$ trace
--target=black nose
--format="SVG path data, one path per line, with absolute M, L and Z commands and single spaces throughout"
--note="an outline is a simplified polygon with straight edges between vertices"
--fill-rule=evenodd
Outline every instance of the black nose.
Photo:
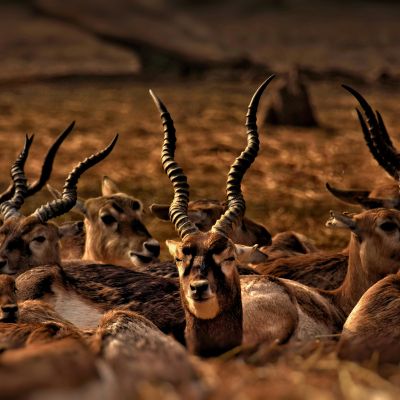
M 200 281 L 196 281 L 190 284 L 190 288 L 193 296 L 201 298 L 202 295 L 208 290 L 209 286 L 209 282 L 206 280 L 198 280 Z
M 160 246 L 159 244 L 149 243 L 145 243 L 144 246 L 146 249 L 154 255 L 154 257 L 158 257 L 160 253 Z
M 7 264 L 7 260 L 1 259 L 0 260 L 0 269 L 6 266 Z

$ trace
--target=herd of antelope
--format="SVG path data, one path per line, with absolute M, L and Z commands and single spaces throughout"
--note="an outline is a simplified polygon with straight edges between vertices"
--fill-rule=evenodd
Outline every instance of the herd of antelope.
M 374 112 L 364 98 L 352 88 L 344 86 L 358 101 L 363 113 L 357 110 L 364 138 L 375 159 L 394 178 L 393 185 L 363 191 L 338 189 L 327 184 L 328 191 L 340 199 L 367 209 L 357 214 L 332 212 L 325 226 L 350 230 L 349 246 L 334 252 L 323 252 L 315 247 L 312 240 L 296 232 L 282 232 L 272 237 L 265 227 L 245 217 L 245 202 L 241 189 L 242 177 L 256 158 L 259 148 L 256 115 L 261 96 L 272 80 L 272 75 L 255 92 L 246 114 L 247 145 L 231 166 L 227 178 L 226 201 L 205 200 L 189 201 L 189 185 L 182 169 L 175 160 L 176 139 L 173 121 L 165 105 L 154 93 L 150 93 L 160 114 L 164 130 L 161 157 L 162 165 L 172 184 L 174 195 L 171 205 L 153 204 L 149 209 L 154 216 L 174 223 L 179 240 L 167 240 L 166 244 L 173 260 L 159 261 L 160 243 L 149 233 L 142 220 L 142 202 L 119 190 L 116 183 L 108 177 L 103 178 L 101 196 L 83 201 L 77 197 L 77 182 L 83 173 L 107 157 L 117 142 L 117 135 L 106 148 L 80 162 L 70 173 L 61 192 L 48 187 L 55 198 L 26 217 L 20 211 L 25 199 L 42 189 L 49 178 L 57 151 L 74 127 L 72 123 L 57 139 L 45 157 L 40 178 L 29 185 L 23 168 L 34 138 L 26 137 L 24 147 L 11 168 L 12 184 L 0 196 L 0 212 L 3 223 L 0 230 L 0 392 L 3 398 L 90 398 L 119 399 L 138 397 L 152 386 L 166 392 L 171 385 L 187 398 L 203 398 L 207 393 L 196 366 L 203 358 L 218 356 L 240 346 L 255 346 L 261 343 L 287 344 L 324 337 L 338 337 L 337 350 L 339 357 L 362 361 L 377 355 L 380 362 L 400 362 L 400 274 L 400 199 L 399 192 L 400 156 L 391 141 L 380 114 Z M 72 210 L 82 213 L 84 220 L 58 225 L 51 220 Z M 192 354 L 200 357 L 195 363 Z

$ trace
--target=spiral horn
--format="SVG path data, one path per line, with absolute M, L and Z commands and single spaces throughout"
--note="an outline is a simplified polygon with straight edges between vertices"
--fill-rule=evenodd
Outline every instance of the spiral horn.
M 211 230 L 225 236 L 229 236 L 234 226 L 243 216 L 245 212 L 245 201 L 241 189 L 241 182 L 244 175 L 247 170 L 254 161 L 257 155 L 259 148 L 259 140 L 256 119 L 256 115 L 260 99 L 264 91 L 275 76 L 271 75 L 267 80 L 262 83 L 253 96 L 248 107 L 248 112 L 246 116 L 247 138 L 247 145 L 245 149 L 236 159 L 232 165 L 228 174 L 227 185 L 227 209 L 220 219 L 216 221 Z
M 174 190 L 174 197 L 169 209 L 169 215 L 170 219 L 174 224 L 179 236 L 183 238 L 188 235 L 191 235 L 200 232 L 188 216 L 189 186 L 186 177 L 182 169 L 174 159 L 176 143 L 175 128 L 171 117 L 166 107 L 158 97 L 150 90 L 150 94 L 161 116 L 162 123 L 164 128 L 164 139 L 162 149 L 161 159 L 164 170 L 171 182 Z

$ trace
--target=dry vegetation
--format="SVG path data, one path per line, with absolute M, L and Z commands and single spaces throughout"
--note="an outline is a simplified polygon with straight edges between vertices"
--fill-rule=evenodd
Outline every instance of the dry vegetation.
M 5 188 L 8 183 L 7 170 L 23 142 L 24 133 L 35 132 L 36 137 L 27 169 L 30 177 L 35 178 L 39 172 L 41 156 L 57 134 L 72 120 L 77 120 L 77 128 L 59 152 L 51 183 L 60 188 L 67 173 L 77 161 L 108 143 L 116 132 L 120 132 L 120 142 L 109 159 L 80 178 L 79 192 L 82 197 L 99 195 L 101 175 L 106 174 L 116 180 L 124 190 L 135 195 L 148 205 L 154 202 L 168 202 L 171 198 L 171 187 L 161 168 L 159 157 L 162 133 L 159 116 L 147 92 L 149 86 L 165 101 L 175 121 L 178 140 L 177 156 L 189 178 L 192 199 L 205 198 L 223 199 L 226 173 L 229 165 L 245 143 L 244 119 L 248 102 L 258 82 L 181 81 L 170 83 L 141 83 L 123 79 L 110 81 L 71 81 L 27 84 L 19 86 L 3 86 L 0 95 L 0 125 L 1 167 L 4 172 L 0 184 Z M 330 209 L 348 210 L 347 206 L 330 197 L 323 186 L 327 180 L 343 187 L 370 188 L 387 178 L 368 153 L 354 112 L 355 100 L 339 86 L 341 82 L 311 83 L 311 97 L 322 128 L 308 129 L 260 127 L 262 148 L 259 157 L 245 178 L 244 189 L 248 207 L 248 215 L 263 223 L 274 233 L 289 229 L 297 230 L 314 238 L 320 247 L 332 249 L 343 247 L 347 240 L 347 233 L 333 232 L 324 227 Z M 384 399 L 399 398 L 400 370 L 393 367 L 377 370 L 376 360 L 364 367 L 336 360 L 331 345 L 312 344 L 296 351 L 261 348 L 243 351 L 244 355 L 238 358 L 231 355 L 198 365 L 211 389 L 211 399 L 262 399 L 270 392 L 269 398 L 294 399 Z M 367 86 L 358 88 L 382 114 L 394 139 L 400 100 L 399 92 L 383 87 Z M 148 216 L 150 230 L 156 238 L 163 239 L 176 235 L 169 224 L 157 222 Z M 26 202 L 27 212 L 51 197 L 44 192 Z M 177 395 L 171 387 L 163 394 L 174 400 Z M 149 389 L 142 396 L 149 399 L 154 393 Z M 259 114 L 260 126 L 264 109 Z

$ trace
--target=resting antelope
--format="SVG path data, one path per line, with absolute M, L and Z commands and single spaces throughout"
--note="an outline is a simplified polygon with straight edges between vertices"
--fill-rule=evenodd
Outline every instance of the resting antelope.
M 366 122 L 360 111 L 356 109 L 363 133 L 365 141 L 371 153 L 380 166 L 396 181 L 392 183 L 379 186 L 372 190 L 345 190 L 336 188 L 327 183 L 326 186 L 330 193 L 339 199 L 347 203 L 360 205 L 366 209 L 383 207 L 400 209 L 400 205 L 399 184 L 398 185 L 400 167 L 399 160 L 399 153 L 394 146 L 389 136 L 382 118 L 379 112 L 374 112 L 363 96 L 349 86 L 343 85 L 358 101 L 366 116 Z
M 189 188 L 186 177 L 174 158 L 176 138 L 172 120 L 164 104 L 152 95 L 161 113 L 165 132 L 162 154 L 163 168 L 173 184 L 174 196 L 170 209 L 170 217 L 182 241 L 167 241 L 167 246 L 175 258 L 179 273 L 181 297 L 186 319 L 185 337 L 190 351 L 203 356 L 217 355 L 243 343 L 247 344 L 261 341 L 274 341 L 285 342 L 340 332 L 344 320 L 363 293 L 382 276 L 398 269 L 398 261 L 392 257 L 400 252 L 400 240 L 395 241 L 384 228 L 394 219 L 400 223 L 400 213 L 392 210 L 371 210 L 353 217 L 334 214 L 329 222 L 330 226 L 347 226 L 352 230 L 348 271 L 343 284 L 336 291 L 319 291 L 289 280 L 265 276 L 239 277 L 236 266 L 235 244 L 228 238 L 233 226 L 241 221 L 245 208 L 245 203 L 240 189 L 242 177 L 257 155 L 259 145 L 255 114 L 261 94 L 272 79 L 271 77 L 261 85 L 250 102 L 247 118 L 247 147 L 233 164 L 228 175 L 227 188 L 228 207 L 225 213 L 208 232 L 201 232 L 188 218 Z
M 231 236 L 232 241 L 236 244 L 251 246 L 258 245 L 251 254 L 248 249 L 243 248 L 247 255 L 242 259 L 242 263 L 257 264 L 273 260 L 277 258 L 286 257 L 299 254 L 306 254 L 317 251 L 317 249 L 311 240 L 303 235 L 290 231 L 277 234 L 273 237 L 264 226 L 244 217 L 241 223 L 233 229 Z M 214 200 L 195 200 L 188 203 L 188 214 L 189 218 L 196 226 L 200 231 L 207 232 L 223 214 L 226 209 L 225 203 Z M 166 204 L 154 204 L 150 206 L 150 211 L 158 218 L 165 221 L 169 220 L 168 211 L 170 206 Z
M 400 359 L 400 275 L 398 273 L 387 276 L 376 283 L 365 292 L 352 311 L 345 322 L 340 340 L 338 353 L 339 357 L 356 361 L 367 361 L 373 358 L 381 363 L 399 363 Z M 393 236 L 399 236 L 400 225 L 396 224 L 396 228 L 394 229 Z
M 121 191 L 113 180 L 106 176 L 102 179 L 102 196 L 85 200 L 78 199 L 77 204 L 74 210 L 84 215 L 85 235 L 82 259 L 125 266 L 133 268 L 144 268 L 147 264 L 157 261 L 160 251 L 159 242 L 151 236 L 143 222 L 142 214 L 143 210 L 143 205 L 141 201 Z M 61 194 L 54 188 L 47 186 L 55 198 L 60 198 Z M 78 240 L 80 236 L 82 232 L 78 232 Z

